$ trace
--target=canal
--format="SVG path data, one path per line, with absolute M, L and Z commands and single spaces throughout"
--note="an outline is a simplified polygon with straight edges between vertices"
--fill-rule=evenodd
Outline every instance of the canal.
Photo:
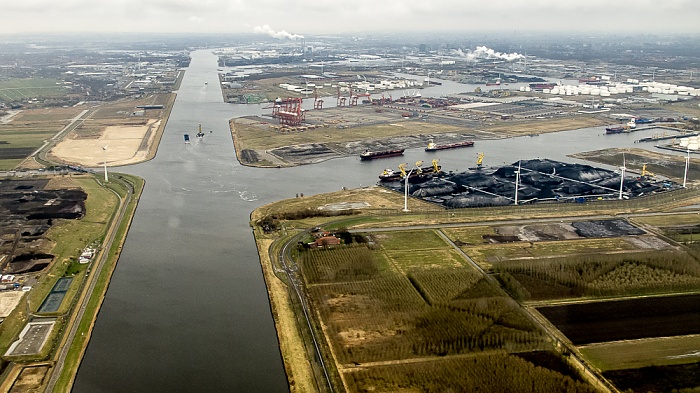
M 321 164 L 281 169 L 261 169 L 241 166 L 236 160 L 228 125 L 230 118 L 266 112 L 262 106 L 224 104 L 218 86 L 216 57 L 206 50 L 193 53 L 155 159 L 145 163 L 119 169 L 145 178 L 146 185 L 75 382 L 74 392 L 164 392 L 187 391 L 246 392 L 280 392 L 288 389 L 266 290 L 249 221 L 249 213 L 260 205 L 301 194 L 307 195 L 374 184 L 383 168 L 438 157 L 445 170 L 462 170 L 474 165 L 477 151 L 486 153 L 485 166 L 537 157 L 568 161 L 567 154 L 606 147 L 632 147 L 635 139 L 653 135 L 653 130 L 605 137 L 603 127 L 529 137 L 477 142 L 474 148 L 460 149 L 429 155 L 421 149 L 408 150 L 405 156 L 362 163 L 357 157 L 334 159 Z M 183 143 L 183 134 L 195 135 L 200 123 L 205 133 L 202 139 L 193 138 L 190 144 Z M 433 88 L 441 93 L 450 85 L 425 89 L 422 94 L 427 97 Z

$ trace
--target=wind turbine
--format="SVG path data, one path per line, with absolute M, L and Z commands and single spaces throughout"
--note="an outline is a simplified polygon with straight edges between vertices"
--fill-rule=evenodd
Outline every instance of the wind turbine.
M 514 173 L 516 174 L 515 191 L 515 205 L 518 205 L 518 191 L 520 179 L 521 165 L 521 161 L 520 159 L 518 165 L 518 170 Z
M 690 160 L 689 153 L 689 149 L 687 149 L 687 154 L 685 162 L 685 168 L 683 182 L 683 188 L 686 188 L 687 176 L 688 171 L 689 167 L 689 158 Z
M 107 149 L 108 145 L 106 145 L 102 147 L 102 148 L 105 153 L 104 154 L 104 180 L 106 184 L 108 182 L 107 163 Z
M 623 165 L 624 166 L 620 167 L 621 175 L 620 187 L 619 194 L 619 199 L 623 199 L 623 195 L 624 177 L 626 168 L 625 157 L 623 152 Z

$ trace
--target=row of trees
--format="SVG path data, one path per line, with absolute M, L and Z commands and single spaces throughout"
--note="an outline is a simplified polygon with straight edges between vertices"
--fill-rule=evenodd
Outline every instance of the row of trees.
M 327 249 L 319 249 L 307 250 L 302 253 L 301 260 L 301 264 L 306 282 L 310 284 L 359 280 L 366 280 L 375 276 L 379 270 L 373 254 L 364 244 L 357 246 L 344 246 Z
M 517 299 L 530 299 L 530 293 L 536 291 L 542 292 L 542 283 L 550 283 L 552 291 L 551 297 L 562 295 L 607 295 L 649 293 L 659 291 L 677 290 L 681 291 L 700 287 L 700 265 L 694 257 L 679 251 L 654 251 L 641 254 L 590 255 L 553 259 L 506 261 L 494 265 L 494 271 L 500 274 L 499 278 L 504 287 Z M 554 286 L 563 286 L 571 289 L 564 294 L 559 290 L 554 291 Z M 514 278 L 522 276 L 536 279 L 519 281 Z
M 592 393 L 596 391 L 593 387 L 552 370 L 536 366 L 529 362 L 516 356 L 503 354 L 461 358 L 442 359 L 415 363 L 407 363 L 385 366 L 372 367 L 359 371 L 347 373 L 346 378 L 350 392 L 412 391 L 429 392 L 532 392 Z

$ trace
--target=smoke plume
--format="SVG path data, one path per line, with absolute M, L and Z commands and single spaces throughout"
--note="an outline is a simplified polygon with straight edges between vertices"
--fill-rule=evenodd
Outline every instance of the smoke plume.
M 524 58 L 523 54 L 515 53 L 505 53 L 497 52 L 494 50 L 485 46 L 477 46 L 474 51 L 469 51 L 465 53 L 461 48 L 455 51 L 458 56 L 465 57 L 471 61 L 481 58 L 488 59 L 492 59 L 497 58 L 509 61 Z
M 297 34 L 292 34 L 284 30 L 278 31 L 273 30 L 269 25 L 265 25 L 261 26 L 254 26 L 254 32 L 260 34 L 266 34 L 272 37 L 279 39 L 290 39 L 294 40 L 299 39 L 303 39 L 305 36 Z

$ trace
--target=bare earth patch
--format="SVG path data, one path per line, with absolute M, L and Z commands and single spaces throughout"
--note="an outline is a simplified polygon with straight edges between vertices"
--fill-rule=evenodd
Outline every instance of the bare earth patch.
M 21 300 L 22 296 L 25 293 L 21 291 L 6 291 L 1 293 L 0 294 L 0 317 L 5 318 L 14 310 Z
M 65 139 L 54 147 L 49 154 L 63 161 L 90 167 L 102 166 L 106 156 L 107 166 L 118 166 L 130 164 L 145 160 L 148 153 L 147 146 L 151 146 L 156 136 L 156 131 L 161 121 L 157 119 L 151 119 L 144 125 L 107 126 L 98 137 L 91 139 L 81 139 L 69 138 Z M 106 151 L 102 148 L 107 147 Z

